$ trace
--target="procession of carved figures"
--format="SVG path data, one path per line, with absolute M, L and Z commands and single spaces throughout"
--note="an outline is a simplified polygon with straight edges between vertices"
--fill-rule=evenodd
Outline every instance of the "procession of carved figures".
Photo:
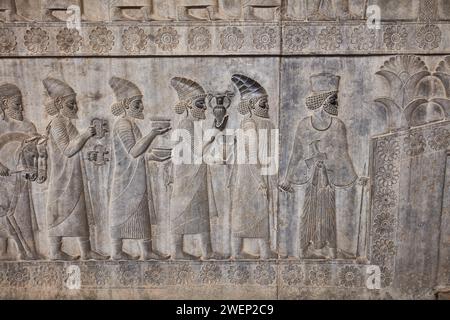
M 109 109 L 115 119 L 113 125 L 100 118 L 93 119 L 89 128 L 81 130 L 73 124 L 78 115 L 77 94 L 68 82 L 49 77 L 42 81 L 47 99 L 44 110 L 50 119 L 45 131 L 38 133 L 34 125 L 25 118 L 21 91 L 18 84 L 6 83 L 0 85 L 0 254 L 3 259 L 24 260 L 168 260 L 240 260 L 289 258 L 277 252 L 276 236 L 271 235 L 271 230 L 277 230 L 277 211 L 276 195 L 278 190 L 288 197 L 298 188 L 304 188 L 304 199 L 298 212 L 299 224 L 298 253 L 295 258 L 322 260 L 355 260 L 362 263 L 368 262 L 368 219 L 362 208 L 369 195 L 370 185 L 376 185 L 373 205 L 375 209 L 373 260 L 390 254 L 390 250 L 381 252 L 377 241 L 393 241 L 393 233 L 380 234 L 386 221 L 380 221 L 389 211 L 376 212 L 395 194 L 391 187 L 398 182 L 398 169 L 390 159 L 398 160 L 399 148 L 395 142 L 378 142 L 377 149 L 387 143 L 386 151 L 376 163 L 387 163 L 373 178 L 356 171 L 349 149 L 347 126 L 340 118 L 339 107 L 340 76 L 329 73 L 318 73 L 310 76 L 310 94 L 303 101 L 311 116 L 298 120 L 296 132 L 289 146 L 291 151 L 285 172 L 265 170 L 270 165 L 266 162 L 276 147 L 270 138 L 263 136 L 274 131 L 276 126 L 270 116 L 269 94 L 260 81 L 238 73 L 230 78 L 230 89 L 222 92 L 207 92 L 199 82 L 183 77 L 174 77 L 168 81 L 179 101 L 173 106 L 173 115 L 182 118 L 177 124 L 169 119 L 154 119 L 149 134 L 143 135 L 144 104 L 142 91 L 133 81 L 115 76 L 108 81 L 116 100 Z M 407 132 L 412 128 L 448 119 L 450 108 L 450 57 L 444 58 L 432 73 L 419 56 L 405 55 L 389 58 L 377 74 L 388 81 L 391 94 L 375 101 L 386 110 L 388 132 Z M 94 250 L 91 217 L 93 207 L 86 161 L 98 168 L 110 164 L 109 202 L 108 209 L 109 224 L 98 226 L 109 234 L 111 251 L 105 253 Z M 154 245 L 154 229 L 157 222 L 148 164 L 170 164 L 170 204 L 167 208 L 170 225 L 171 252 L 159 252 Z M 209 161 L 204 160 L 204 154 L 211 149 L 230 125 L 230 116 L 234 111 L 240 115 L 239 128 L 249 140 L 244 140 L 245 157 L 243 164 L 239 162 L 239 139 L 234 135 L 231 148 L 225 144 L 222 156 L 214 165 L 231 166 L 227 191 L 215 189 Z M 361 199 L 351 211 L 357 212 L 354 236 L 358 239 L 356 249 L 352 251 L 343 247 L 338 235 L 340 230 L 336 197 L 338 190 L 357 190 Z M 218 252 L 212 245 L 211 220 L 218 215 L 216 196 L 224 192 L 230 192 L 231 238 L 231 255 Z M 46 211 L 46 233 L 48 237 L 48 256 L 43 256 L 36 246 L 35 232 L 39 229 L 31 190 L 33 184 L 47 184 Z M 411 132 L 405 139 L 405 155 L 415 157 L 425 152 L 426 139 Z M 445 150 L 450 145 L 450 136 L 445 129 L 437 130 L 428 143 L 433 150 Z M 186 133 L 174 146 L 157 145 L 156 140 L 176 130 Z M 186 236 L 198 236 L 198 256 L 186 251 Z M 79 255 L 70 255 L 63 250 L 64 239 L 76 239 Z M 125 251 L 124 241 L 136 241 L 140 250 L 139 256 Z M 213 135 L 207 140 L 195 133 L 200 128 L 213 128 Z M 183 145 L 182 155 L 190 158 L 185 162 L 175 161 L 177 145 Z M 256 243 L 257 252 L 247 252 L 244 242 L 250 239 Z M 82 152 L 93 138 L 99 143 L 82 158 Z M 254 135 L 264 142 L 252 146 L 249 142 Z M 212 113 L 213 123 L 205 124 L 208 112 Z M 386 269 L 388 258 L 377 261 Z M 102 142 L 106 139 L 111 140 L 111 150 Z M 232 101 L 237 101 L 237 110 L 231 109 Z
M 77 0 L 40 0 L 38 5 L 40 10 L 40 16 L 37 21 L 55 22 L 60 21 L 65 21 L 75 14 L 78 14 L 82 21 L 102 21 L 91 17 L 86 14 L 92 8 L 104 8 L 109 9 L 109 14 L 105 21 L 131 21 L 135 20 L 144 21 L 158 21 L 227 20 L 275 20 L 282 16 L 286 18 L 294 18 L 298 12 L 307 12 L 306 16 L 311 20 L 361 19 L 365 18 L 365 7 L 367 3 L 359 1 L 356 7 L 356 14 L 351 11 L 349 0 L 230 0 L 173 0 L 169 1 L 151 0 L 118 0 L 114 1 L 102 0 L 91 1 Z M 3 22 L 24 22 L 33 20 L 22 13 L 31 4 L 26 1 L 10 0 L 1 0 L 0 5 L 0 11 Z

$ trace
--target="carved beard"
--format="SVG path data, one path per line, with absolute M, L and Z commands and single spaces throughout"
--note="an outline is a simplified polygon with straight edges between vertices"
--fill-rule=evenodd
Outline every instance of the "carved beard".
M 129 115 L 129 116 L 140 120 L 144 120 L 144 115 L 143 111 L 137 111 L 133 108 L 129 108 L 131 109 L 127 109 L 127 115 Z
M 327 92 L 316 94 L 306 98 L 306 104 L 307 108 L 311 110 L 315 110 L 319 108 L 323 108 L 325 112 L 331 115 L 336 116 L 338 115 L 338 106 L 335 95 L 337 94 L 337 91 L 330 91 L 332 92 Z
M 197 107 L 195 106 L 194 106 L 189 110 L 191 110 L 193 117 L 198 118 L 196 119 L 204 120 L 206 119 L 205 110 Z
M 67 107 L 63 107 L 61 110 L 61 114 L 66 117 L 70 119 L 78 119 L 77 113 L 75 111 L 71 110 L 68 108 Z
M 21 110 L 18 110 L 10 108 L 6 108 L 5 113 L 8 117 L 9 118 L 19 121 L 23 121 L 24 119 L 23 114 Z

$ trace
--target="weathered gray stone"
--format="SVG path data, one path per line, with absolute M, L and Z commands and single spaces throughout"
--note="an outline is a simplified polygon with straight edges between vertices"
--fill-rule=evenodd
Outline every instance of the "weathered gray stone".
M 409 299 L 446 299 L 450 286 L 449 152 L 450 148 L 450 0 L 389 1 L 310 0 L 306 1 L 276 0 L 245 1 L 231 0 L 198 0 L 54 1 L 0 0 L 0 298 L 63 299 Z

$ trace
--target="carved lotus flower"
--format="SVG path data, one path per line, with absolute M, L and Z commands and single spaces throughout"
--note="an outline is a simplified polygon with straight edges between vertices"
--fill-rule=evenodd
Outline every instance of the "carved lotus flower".
M 120 284 L 124 286 L 134 286 L 139 284 L 139 278 L 140 270 L 139 266 L 136 265 L 131 263 L 124 263 L 119 266 L 118 279 Z
M 99 265 L 90 265 L 87 269 L 87 271 L 82 273 L 83 279 L 81 280 L 89 285 L 102 287 L 106 286 L 109 282 L 111 278 L 111 271 L 107 268 L 105 266 Z M 84 280 L 84 276 L 86 277 Z
M 384 42 L 387 48 L 391 50 L 400 50 L 404 48 L 406 44 L 407 40 L 408 34 L 405 28 L 399 25 L 393 25 L 395 26 L 390 26 L 386 28 L 384 35 Z
M 220 35 L 220 43 L 223 50 L 236 52 L 242 48 L 244 41 L 244 35 L 242 31 L 238 28 L 236 27 L 227 27 Z
M 392 209 L 396 205 L 397 201 L 397 197 L 392 189 L 386 188 L 381 188 L 379 191 L 378 189 L 374 199 L 375 203 L 375 206 L 380 210 L 384 211 Z
M 268 285 L 272 284 L 276 277 L 276 273 L 274 268 L 270 264 L 266 264 L 262 263 L 262 264 L 257 265 L 255 271 L 255 277 L 256 283 L 260 284 L 261 285 Z
M 345 266 L 339 273 L 339 285 L 347 288 L 354 287 L 359 285 L 361 281 L 361 276 L 359 271 L 357 267 L 351 266 Z
M 282 274 L 282 278 L 286 284 L 290 285 L 294 285 L 297 286 L 301 284 L 304 278 L 303 270 L 301 266 L 299 265 L 289 264 L 284 267 Z
M 285 42 L 287 50 L 292 51 L 300 51 L 304 49 L 308 46 L 310 39 L 310 33 L 305 29 L 300 27 L 296 27 L 288 30 L 285 36 Z
M 33 285 L 40 287 L 55 287 L 62 286 L 63 282 L 63 276 L 61 271 L 56 266 L 50 265 L 42 265 L 33 270 L 32 275 L 32 279 Z
M 207 29 L 203 27 L 197 27 L 190 30 L 188 36 L 188 40 L 189 48 L 192 50 L 197 50 L 197 51 L 209 49 L 211 45 L 211 41 L 212 37 L 211 34 L 208 29 Z
M 411 133 L 411 134 L 404 138 L 405 148 L 406 154 L 409 156 L 417 156 L 424 153 L 426 147 L 426 143 L 425 139 L 423 135 L 419 133 Z
M 82 38 L 79 33 L 80 32 L 76 29 L 71 29 L 65 28 L 60 31 L 56 37 L 57 41 L 57 45 L 60 50 L 66 54 L 75 53 L 80 49 L 82 42 Z
M 31 28 L 27 30 L 26 30 L 24 38 L 24 43 L 26 47 L 30 52 L 35 53 L 42 53 L 47 51 L 49 43 L 49 38 L 48 32 L 40 28 Z
M 172 51 L 178 46 L 179 42 L 179 36 L 177 31 L 172 27 L 162 27 L 164 28 L 160 28 L 157 32 L 156 39 L 155 41 L 159 48 L 164 51 Z
M 343 37 L 341 31 L 338 27 L 333 26 L 329 26 L 323 29 L 322 29 L 318 37 L 318 43 L 320 47 L 324 50 L 334 50 L 339 48 L 343 41 Z
M 183 264 L 179 266 L 178 266 L 175 277 L 176 284 L 181 285 L 185 285 L 190 284 L 193 282 L 194 278 L 194 274 L 192 268 L 187 264 Z
M 250 277 L 250 272 L 247 266 L 240 264 L 236 264 L 238 265 L 234 265 L 230 266 L 230 268 L 228 272 L 228 276 L 229 280 L 232 284 L 242 284 L 240 285 L 247 283 Z
M 122 36 L 122 40 L 123 46 L 125 50 L 131 53 L 138 53 L 146 49 L 147 45 L 147 40 L 148 38 L 143 29 L 139 28 L 140 27 L 133 26 L 125 30 Z
M 376 152 L 379 160 L 383 161 L 383 163 L 393 162 L 394 161 L 398 159 L 400 155 L 400 146 L 397 140 L 391 139 L 381 139 L 377 144 L 377 152 Z
M 396 254 L 396 247 L 393 241 L 389 239 L 385 238 L 381 238 L 376 240 L 375 239 L 374 250 L 373 248 L 374 259 L 376 263 L 378 263 L 385 262 L 388 257 L 393 256 Z
M 269 50 L 275 47 L 276 43 L 277 33 L 275 29 L 269 27 L 265 27 L 255 30 L 253 34 L 253 43 L 255 48 L 261 50 Z
M 90 41 L 90 45 L 93 51 L 97 52 L 98 53 L 106 53 L 112 50 L 113 45 L 114 47 L 114 42 L 115 38 L 111 30 L 108 30 L 106 27 L 100 26 L 92 30 L 92 31 L 89 36 Z
M 399 176 L 399 170 L 391 164 L 388 164 L 384 166 L 379 168 L 377 173 L 376 174 L 376 178 L 379 184 L 384 187 L 390 187 L 398 182 Z
M 161 266 L 157 264 L 153 264 L 155 265 L 150 265 L 146 271 L 144 273 L 144 279 L 145 283 L 153 285 L 162 285 L 165 279 L 164 274 L 164 272 Z
M 390 234 L 394 229 L 394 219 L 390 213 L 386 212 L 380 212 L 382 213 L 376 215 L 374 219 L 374 225 L 375 233 L 381 236 L 382 235 Z M 395 201 L 395 199 L 391 199 L 386 195 L 388 194 L 384 194 L 385 198 L 383 199 L 388 199 L 388 201 Z
M 222 275 L 221 270 L 219 265 L 212 263 L 208 263 L 202 265 L 200 273 L 200 279 L 203 283 L 210 284 L 218 283 L 220 280 Z
M 331 274 L 329 270 L 324 267 L 312 267 L 306 274 L 305 284 L 309 286 L 315 286 L 317 287 L 324 286 L 330 282 L 331 278 Z
M 366 25 L 361 25 L 355 28 L 354 27 L 351 37 L 351 44 L 358 50 L 364 50 L 366 51 L 371 49 L 374 47 L 376 40 L 376 35 L 374 30 L 370 29 L 368 29 Z
M 426 25 L 422 27 L 421 27 L 417 30 L 416 37 L 416 41 L 419 47 L 423 49 L 429 49 L 429 50 L 433 49 L 438 48 L 441 42 L 441 35 L 442 35 L 441 31 L 438 26 L 432 25 Z
M 20 267 L 22 266 L 18 266 L 7 270 L 6 276 L 8 283 L 13 287 L 23 287 L 27 286 L 30 280 L 30 272 L 28 268 Z
M 0 28 L 0 53 L 9 53 L 15 50 L 17 44 L 16 39 L 16 38 L 13 31 L 8 28 Z
M 428 139 L 428 143 L 432 149 L 436 151 L 448 149 L 450 145 L 450 131 L 444 128 L 434 128 L 432 132 L 429 136 Z

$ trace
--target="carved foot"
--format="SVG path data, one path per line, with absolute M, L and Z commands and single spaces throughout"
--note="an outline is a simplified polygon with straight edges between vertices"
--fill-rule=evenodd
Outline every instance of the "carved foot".
M 108 260 L 110 257 L 106 255 L 103 255 L 94 251 L 91 251 L 81 256 L 81 260 L 87 261 L 90 260 Z
M 62 251 L 51 255 L 50 258 L 50 260 L 55 261 L 74 261 L 79 260 L 80 257 L 78 256 L 72 256 Z
M 152 9 L 148 7 L 143 7 L 142 10 L 144 17 L 144 21 L 172 21 L 174 20 L 168 17 L 162 16 L 156 13 L 152 13 Z
M 220 20 L 227 20 L 228 18 L 228 16 L 220 11 L 217 7 L 208 7 L 208 12 L 209 18 L 211 21 Z
M 140 260 L 146 261 L 151 260 L 168 260 L 172 256 L 164 254 L 155 250 L 154 251 L 143 253 L 145 254 L 141 255 Z
M 50 22 L 64 22 L 64 21 L 60 19 L 53 15 L 53 13 L 49 10 L 45 12 L 43 16 L 43 21 Z
M 200 258 L 196 256 L 186 253 L 182 251 L 180 252 L 178 252 L 171 256 L 172 260 L 199 260 Z
M 134 256 L 123 251 L 120 252 L 116 253 L 114 253 L 111 258 L 111 259 L 117 261 L 123 261 L 134 260 L 138 260 L 138 257 Z
M 114 8 L 111 13 L 111 20 L 114 21 L 136 21 L 137 19 L 128 15 L 129 14 L 125 14 L 121 8 Z
M 189 9 L 184 7 L 178 7 L 177 12 L 177 14 L 178 20 L 183 21 L 203 21 L 206 19 L 199 18 L 194 16 L 189 13 Z
M 263 254 L 261 255 L 261 259 L 265 260 L 269 260 L 278 259 L 279 257 L 278 253 L 271 251 L 270 250 L 267 254 Z
M 206 256 L 202 256 L 200 259 L 203 261 L 212 260 L 223 260 L 228 259 L 225 256 L 218 253 L 210 252 L 212 253 L 207 254 Z
M 308 16 L 308 20 L 313 21 L 328 21 L 335 20 L 332 17 L 325 15 L 319 12 L 314 12 Z
M 233 260 L 256 260 L 260 259 L 260 256 L 250 254 L 245 252 L 241 252 L 240 254 L 235 255 L 230 258 Z

